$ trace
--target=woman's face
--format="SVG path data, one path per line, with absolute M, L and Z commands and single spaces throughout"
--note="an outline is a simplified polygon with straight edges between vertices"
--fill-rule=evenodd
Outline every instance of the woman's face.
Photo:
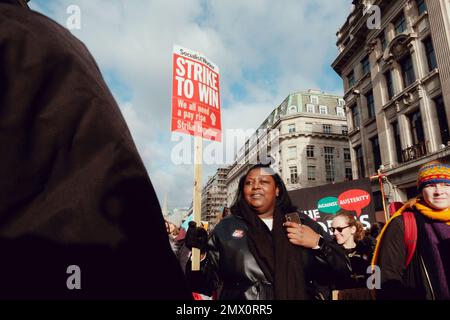
M 434 209 L 439 210 L 444 210 L 450 208 L 450 184 L 444 183 L 438 183 L 434 184 L 430 184 L 425 186 L 422 191 L 422 195 L 426 203 Z
M 334 230 L 333 234 L 335 235 L 337 243 L 341 245 L 351 241 L 354 241 L 354 234 L 356 231 L 356 227 L 354 226 L 350 227 L 346 218 L 342 216 L 336 216 L 332 221 L 332 226 Z
M 272 216 L 276 202 L 276 198 L 279 192 L 279 188 L 276 186 L 275 181 L 268 171 L 263 168 L 258 168 L 249 172 L 244 182 L 244 187 L 243 192 L 245 200 L 251 208 L 255 210 L 260 215 Z

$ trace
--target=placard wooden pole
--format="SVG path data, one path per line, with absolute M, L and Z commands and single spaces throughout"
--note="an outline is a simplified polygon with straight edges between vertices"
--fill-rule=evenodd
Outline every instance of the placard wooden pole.
M 390 216 L 387 210 L 385 201 L 385 197 L 383 181 L 383 176 L 380 169 L 377 170 L 381 194 L 382 199 L 382 203 L 385 217 L 385 222 L 387 222 L 389 220 Z
M 378 169 L 376 175 L 370 176 L 370 179 L 378 179 L 379 184 L 380 188 L 381 195 L 383 208 L 385 220 L 386 222 L 389 220 L 390 216 L 386 207 L 385 196 L 384 190 L 383 179 L 384 175 L 381 173 L 381 169 Z
M 194 158 L 194 179 L 193 202 L 193 216 L 197 226 L 201 226 L 201 203 L 202 169 L 202 142 L 203 140 L 201 136 L 194 136 L 194 151 L 195 149 Z M 196 248 L 192 248 L 192 271 L 196 271 L 200 270 L 200 250 Z

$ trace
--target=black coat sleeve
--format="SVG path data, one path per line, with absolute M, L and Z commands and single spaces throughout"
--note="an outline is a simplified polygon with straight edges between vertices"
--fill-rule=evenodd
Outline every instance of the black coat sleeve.
M 212 296 L 214 292 L 218 289 L 220 281 L 219 282 L 218 272 L 220 255 L 219 252 L 219 241 L 217 237 L 214 232 L 213 232 L 209 239 L 205 258 L 200 262 L 200 271 L 192 271 L 192 262 L 190 258 L 186 266 L 185 272 L 190 286 L 194 292 L 204 294 L 208 296 Z
M 404 279 L 406 258 L 406 248 L 404 244 L 404 226 L 402 217 L 397 217 L 390 223 L 384 233 L 380 243 L 377 264 L 378 265 L 381 277 L 381 288 L 377 292 L 377 299 L 401 299 L 408 298 L 411 293 L 411 289 L 408 289 L 405 285 Z

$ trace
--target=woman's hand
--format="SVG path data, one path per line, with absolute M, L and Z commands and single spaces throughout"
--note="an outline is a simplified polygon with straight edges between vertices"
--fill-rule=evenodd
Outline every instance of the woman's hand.
M 294 222 L 286 222 L 282 224 L 286 229 L 288 238 L 290 242 L 296 245 L 301 246 L 308 248 L 313 248 L 317 247 L 320 237 L 320 235 L 314 231 L 309 227 L 305 225 L 301 225 Z

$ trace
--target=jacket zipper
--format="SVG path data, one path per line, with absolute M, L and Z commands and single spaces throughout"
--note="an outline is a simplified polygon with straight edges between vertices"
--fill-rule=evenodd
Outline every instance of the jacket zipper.
M 419 255 L 420 261 L 424 270 L 427 282 L 428 282 L 429 287 L 431 291 L 432 296 L 432 300 L 436 300 L 432 284 L 431 283 L 427 270 L 427 269 L 424 263 L 423 259 L 421 255 Z

